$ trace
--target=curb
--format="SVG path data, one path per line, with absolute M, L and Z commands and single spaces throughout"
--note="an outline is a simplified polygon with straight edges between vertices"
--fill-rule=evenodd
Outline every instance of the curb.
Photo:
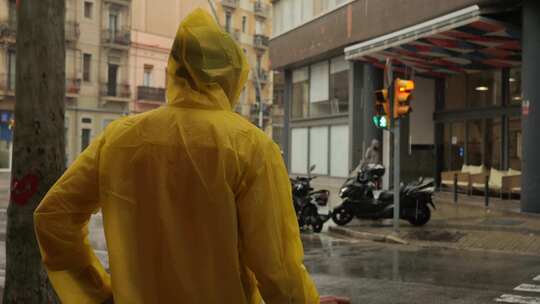
M 395 235 L 391 234 L 374 233 L 368 232 L 356 231 L 348 228 L 336 226 L 329 226 L 327 231 L 337 234 L 357 239 L 367 240 L 379 242 L 384 242 L 404 245 L 408 245 L 409 243 L 403 239 Z

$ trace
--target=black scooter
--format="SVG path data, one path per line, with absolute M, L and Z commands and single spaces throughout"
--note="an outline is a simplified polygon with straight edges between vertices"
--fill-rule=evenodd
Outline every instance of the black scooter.
M 329 190 L 320 190 L 314 191 L 310 183 L 315 178 L 308 174 L 308 177 L 301 177 L 299 176 L 291 180 L 293 204 L 294 206 L 299 226 L 303 230 L 310 227 L 316 233 L 321 232 L 324 224 L 330 217 L 329 215 L 325 215 L 319 214 L 318 206 L 326 206 L 329 198 Z M 310 167 L 310 173 L 315 169 L 315 165 Z
M 393 200 L 394 196 L 393 191 L 382 191 L 376 196 L 375 190 L 377 181 L 384 175 L 385 171 L 384 167 L 380 165 L 370 165 L 359 171 L 356 177 L 348 179 L 342 187 L 339 194 L 342 199 L 342 203 L 332 211 L 332 219 L 336 224 L 341 226 L 347 224 L 355 217 L 362 219 L 386 219 L 393 218 L 394 206 Z M 432 180 L 425 180 L 421 178 L 417 181 L 409 184 L 405 186 L 401 186 L 400 193 L 400 218 L 408 221 L 415 226 L 421 226 L 426 224 L 430 220 L 431 214 L 430 206 L 435 209 L 432 197 L 434 190 L 434 184 Z

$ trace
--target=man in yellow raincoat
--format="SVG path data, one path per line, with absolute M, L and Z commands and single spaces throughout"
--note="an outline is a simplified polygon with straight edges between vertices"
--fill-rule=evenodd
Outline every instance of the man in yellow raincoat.
M 319 303 L 318 294 L 303 264 L 303 250 L 292 204 L 289 179 L 277 146 L 263 133 L 231 110 L 238 98 L 248 75 L 249 68 L 242 51 L 205 11 L 197 10 L 187 17 L 179 27 L 168 62 L 167 105 L 156 110 L 114 121 L 79 157 L 48 193 L 35 212 L 35 227 L 44 263 L 54 287 L 63 303 L 100 303 L 114 296 L 115 303 L 204 303 L 242 304 L 260 303 L 262 298 L 267 304 L 304 303 Z M 90 247 L 87 238 L 89 216 L 102 209 L 109 256 L 111 276 L 107 274 Z

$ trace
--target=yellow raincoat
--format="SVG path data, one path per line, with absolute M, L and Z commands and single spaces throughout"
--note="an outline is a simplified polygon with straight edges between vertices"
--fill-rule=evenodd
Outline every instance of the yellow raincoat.
M 143 114 L 127 117 L 114 122 L 79 157 L 50 190 L 35 212 L 35 227 L 44 263 L 54 287 L 63 303 L 101 303 L 113 294 L 115 303 L 214 303 L 227 304 L 260 303 L 261 296 L 267 304 L 302 303 L 319 303 L 318 294 L 303 265 L 303 250 L 292 204 L 289 179 L 278 148 L 266 135 L 231 110 L 239 95 L 248 75 L 249 68 L 243 53 L 205 11 L 197 10 L 187 17 L 179 27 L 168 64 L 167 106 Z M 94 254 L 87 240 L 89 217 L 101 207 L 112 275 L 108 275 Z

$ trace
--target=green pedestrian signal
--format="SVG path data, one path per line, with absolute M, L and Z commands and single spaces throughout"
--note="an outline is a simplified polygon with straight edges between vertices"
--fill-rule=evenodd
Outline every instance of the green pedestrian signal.
M 373 123 L 374 123 L 376 127 L 384 129 L 388 128 L 388 122 L 385 116 L 381 116 L 377 115 L 378 116 L 373 116 Z

